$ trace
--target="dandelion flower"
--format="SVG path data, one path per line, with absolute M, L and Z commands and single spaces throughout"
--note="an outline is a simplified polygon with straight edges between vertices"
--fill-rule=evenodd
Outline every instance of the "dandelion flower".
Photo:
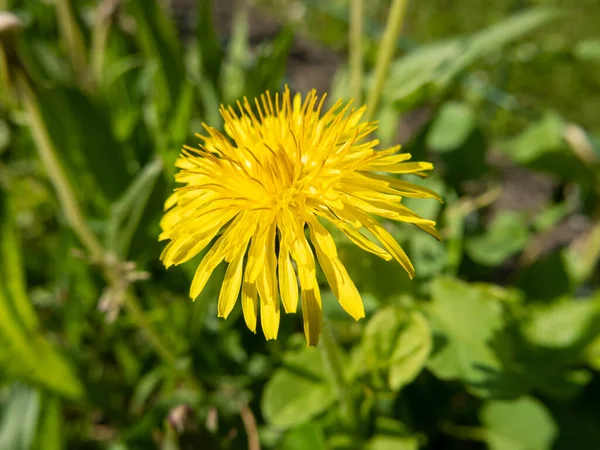
M 197 135 L 202 141 L 198 148 L 185 146 L 175 165 L 181 170 L 174 179 L 184 185 L 176 189 L 166 202 L 160 239 L 170 241 L 160 256 L 166 267 L 186 262 L 210 246 L 197 269 L 190 290 L 191 299 L 198 297 L 215 269 L 224 259 L 228 264 L 218 300 L 218 316 L 227 318 L 240 295 L 243 313 L 248 328 L 255 333 L 259 319 L 266 339 L 276 339 L 280 320 L 280 299 L 286 313 L 296 312 L 300 296 L 306 338 L 309 345 L 316 345 L 319 339 L 322 315 L 322 301 L 317 276 L 317 262 L 343 309 L 356 320 L 364 317 L 364 307 L 359 293 L 339 257 L 334 240 L 324 223 L 336 228 L 357 246 L 386 260 L 396 259 L 412 279 L 415 272 L 409 258 L 392 236 L 373 216 L 412 224 L 437 237 L 435 222 L 422 218 L 401 203 L 402 197 L 439 198 L 434 192 L 387 174 L 413 174 L 421 176 L 433 167 L 429 162 L 408 162 L 411 154 L 399 153 L 399 146 L 384 150 L 376 150 L 377 140 L 368 137 L 377 127 L 375 122 L 360 122 L 366 108 L 354 109 L 340 100 L 322 114 L 325 96 L 319 98 L 313 90 L 303 100 L 298 93 L 292 99 L 288 87 L 282 95 L 264 94 L 252 104 L 246 99 L 237 105 L 239 110 L 224 106 L 220 108 L 226 135 L 205 124 L 206 135 Z

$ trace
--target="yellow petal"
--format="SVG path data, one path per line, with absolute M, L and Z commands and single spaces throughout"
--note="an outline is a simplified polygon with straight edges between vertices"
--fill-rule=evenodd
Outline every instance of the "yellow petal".
M 280 242 L 280 248 L 278 262 L 279 287 L 282 301 L 286 313 L 291 313 L 296 312 L 298 301 L 298 288 L 296 275 L 289 256 L 289 252 L 286 245 L 282 242 Z
M 400 264 L 406 271 L 411 279 L 415 277 L 415 270 L 407 255 L 396 241 L 383 227 L 383 226 L 359 210 L 349 205 L 344 209 L 344 213 L 354 220 L 358 220 L 369 231 L 377 238 L 386 249 Z
M 240 289 L 242 279 L 243 267 L 243 261 L 246 249 L 245 245 L 238 253 L 238 255 L 229 263 L 220 292 L 218 302 L 218 316 L 226 319 L 235 305 Z
M 243 313 L 246 325 L 252 332 L 256 333 L 258 310 L 258 297 L 256 284 L 243 281 L 241 300 Z
M 322 318 L 322 308 L 320 292 L 317 284 L 315 281 L 313 289 L 302 289 L 301 294 L 304 330 L 308 346 L 315 346 L 318 344 L 321 330 Z
M 337 252 L 333 239 L 327 230 L 313 217 L 309 222 L 311 240 L 316 250 L 317 257 L 320 265 L 333 292 L 343 308 L 349 314 L 357 321 L 365 316 L 363 303 L 360 295 L 345 268 L 337 256 Z M 333 249 L 328 248 L 333 242 Z
M 228 227 L 224 233 L 207 253 L 202 260 L 195 273 L 190 290 L 190 298 L 195 299 L 200 295 L 212 273 L 225 257 L 228 251 L 228 238 L 238 230 L 241 225 L 246 225 L 243 220 L 243 214 L 237 217 Z
M 277 339 L 280 317 L 280 311 L 279 302 L 277 301 L 269 303 L 261 300 L 260 302 L 261 316 L 261 324 L 265 338 L 268 340 Z

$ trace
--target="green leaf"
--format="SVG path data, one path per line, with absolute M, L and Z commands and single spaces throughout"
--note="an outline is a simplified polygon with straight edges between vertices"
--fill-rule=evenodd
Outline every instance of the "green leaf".
M 30 450 L 35 437 L 40 410 L 40 394 L 35 390 L 15 383 L 0 390 L 0 449 L 5 450 Z
M 466 140 L 473 129 L 475 122 L 475 115 L 471 106 L 464 102 L 451 101 L 444 104 L 435 118 L 427 135 L 426 144 L 431 149 L 441 153 L 454 150 L 461 146 Z
M 417 450 L 419 447 L 419 443 L 416 437 L 375 436 L 369 441 L 365 447 L 366 450 Z
M 575 56 L 580 59 L 586 61 L 600 61 L 600 38 L 591 38 L 579 41 L 575 46 L 574 51 Z
M 555 299 L 571 292 L 571 282 L 567 268 L 564 255 L 559 252 L 554 252 L 543 256 L 535 261 L 532 265 L 519 271 L 517 278 L 517 285 L 524 290 L 527 295 L 530 299 L 538 300 Z
M 545 8 L 534 8 L 513 16 L 474 34 L 420 47 L 394 62 L 390 68 L 388 80 L 385 90 L 384 102 L 401 102 L 404 110 L 416 103 L 421 97 L 420 93 L 426 93 L 428 88 L 438 92 L 444 88 L 468 67 L 480 59 L 514 42 L 557 16 L 556 11 Z
M 589 344 L 596 336 L 600 335 L 600 295 L 594 298 L 573 300 L 569 299 L 560 300 L 549 304 L 535 305 L 529 310 L 530 315 L 523 327 L 524 336 L 531 342 L 547 348 L 562 349 L 571 349 L 574 357 L 578 349 L 582 349 Z
M 12 317 L 19 322 L 24 329 L 30 331 L 37 327 L 38 321 L 34 310 L 28 298 L 19 238 L 11 219 L 15 216 L 15 212 L 12 206 L 8 192 L 0 188 L 0 280 L 2 280 L 0 291 L 5 289 L 5 295 L 11 299 L 11 304 L 14 309 L 14 313 Z
M 0 154 L 4 153 L 3 152 L 8 146 L 10 142 L 11 134 L 10 129 L 8 125 L 4 120 L 0 119 Z
M 430 359 L 427 367 L 439 378 L 445 380 L 457 379 L 469 385 L 478 394 L 484 396 L 505 394 L 514 390 L 513 380 L 504 376 L 501 363 L 491 346 L 496 334 L 502 330 L 504 324 L 501 305 L 497 299 L 487 294 L 485 290 L 460 281 L 447 278 L 437 278 L 432 285 L 432 300 L 426 310 L 429 316 L 434 335 L 439 344 Z
M 40 421 L 34 447 L 40 450 L 60 450 L 65 448 L 65 444 L 62 431 L 63 423 L 61 407 L 60 401 L 56 398 L 50 397 L 44 399 L 40 416 Z
M 57 88 L 47 91 L 42 91 L 39 96 L 43 117 L 59 157 L 73 185 L 78 187 L 78 200 L 85 203 L 95 199 L 97 206 L 102 207 L 109 201 L 117 198 L 126 186 L 130 178 L 127 169 L 124 146 L 118 142 L 113 134 L 108 118 L 107 111 L 101 105 L 77 90 L 66 88 Z M 100 199 L 98 193 L 102 194 Z
M 514 161 L 523 164 L 533 161 L 547 152 L 553 152 L 560 149 L 564 146 L 563 131 L 565 125 L 563 120 L 557 114 L 551 113 L 547 113 L 543 118 L 529 126 L 519 135 L 500 147 L 511 156 Z
M 179 98 L 179 94 L 184 76 L 184 65 L 181 48 L 178 41 L 176 31 L 170 18 L 161 9 L 161 5 L 157 2 L 148 2 L 144 0 L 131 0 L 126 3 L 132 15 L 136 20 L 136 31 L 135 35 L 146 57 L 150 59 L 156 68 L 156 77 L 153 91 L 160 116 L 161 125 L 169 118 L 173 103 L 173 99 Z
M 223 52 L 220 46 L 219 40 L 214 27 L 212 5 L 212 1 L 201 1 L 197 6 L 197 15 L 196 34 L 198 46 L 197 47 L 200 55 L 202 70 L 208 77 L 213 85 L 217 85 L 220 78 L 221 67 L 223 60 Z
M 261 409 L 267 421 L 275 426 L 286 428 L 306 422 L 329 408 L 336 399 L 335 390 L 326 374 L 321 355 L 315 348 L 307 348 L 301 350 L 287 353 L 282 367 L 276 370 L 266 385 L 261 402 Z
M 466 241 L 466 249 L 470 257 L 477 263 L 488 266 L 497 266 L 503 263 L 506 259 L 522 250 L 526 245 L 529 239 L 529 233 L 525 222 L 521 215 L 515 212 L 505 212 L 498 214 L 488 229 L 484 234 L 470 238 Z
M 388 384 L 392 390 L 397 391 L 414 380 L 424 367 L 432 347 L 432 340 L 428 322 L 421 313 L 414 311 L 408 312 L 400 308 L 388 307 L 377 312 L 367 323 L 363 340 L 363 347 L 365 370 L 375 371 L 384 370 L 388 371 Z
M 83 394 L 83 387 L 66 361 L 45 338 L 39 331 L 38 319 L 29 301 L 25 288 L 25 279 L 20 253 L 19 241 L 16 237 L 12 223 L 13 215 L 9 213 L 10 209 L 6 192 L 0 188 L 0 276 L 4 282 L 0 286 L 0 361 L 2 370 L 12 377 L 38 384 L 71 398 L 80 398 Z
M 114 203 L 111 209 L 111 214 L 108 222 L 106 239 L 108 248 L 113 251 L 119 256 L 126 257 L 128 253 L 131 242 L 138 227 L 153 190 L 160 175 L 163 167 L 162 160 L 156 159 L 147 164 L 123 193 L 117 202 Z
M 277 448 L 280 450 L 303 450 L 307 449 L 316 450 L 326 450 L 327 448 L 323 431 L 317 424 L 311 423 L 305 423 L 307 424 L 302 424 L 286 433 L 284 440 Z
M 481 419 L 486 427 L 486 440 L 491 450 L 539 450 L 550 449 L 558 431 L 554 421 L 544 405 L 535 398 L 523 397 L 513 401 L 488 401 L 484 406 L 481 412 Z

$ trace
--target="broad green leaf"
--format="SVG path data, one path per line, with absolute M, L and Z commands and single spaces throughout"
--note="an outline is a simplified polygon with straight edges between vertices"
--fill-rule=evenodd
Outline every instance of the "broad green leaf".
M 523 397 L 513 401 L 488 401 L 484 406 L 481 412 L 481 419 L 486 427 L 486 441 L 491 450 L 541 450 L 550 449 L 558 431 L 554 421 L 544 405 L 535 398 Z
M 409 312 L 398 308 L 388 307 L 377 312 L 367 323 L 363 340 L 363 347 L 365 370 L 374 371 L 386 370 L 388 374 L 388 385 L 393 390 L 398 390 L 413 380 L 422 370 L 426 362 L 432 347 L 431 333 L 429 325 L 423 315 L 416 311 Z
M 502 366 L 491 345 L 496 335 L 503 327 L 502 307 L 498 300 L 488 295 L 481 288 L 448 278 L 438 278 L 432 284 L 432 300 L 427 309 L 434 335 L 439 341 L 439 347 L 429 359 L 428 367 L 438 378 L 446 380 L 458 379 L 474 388 L 479 395 L 485 396 L 495 392 L 512 391 L 514 387 L 512 379 L 505 378 L 502 372 Z
M 437 152 L 445 152 L 454 150 L 461 146 L 466 140 L 473 129 L 475 122 L 475 115 L 472 108 L 469 104 L 462 102 L 452 101 L 444 104 L 441 108 L 434 120 L 428 133 L 426 143 L 428 147 Z
M 302 424 L 286 433 L 284 440 L 277 448 L 280 450 L 303 450 L 307 449 L 316 450 L 326 450 L 327 448 L 323 431 L 320 426 L 314 423 L 305 423 L 307 424 Z
M 508 258 L 522 250 L 526 245 L 529 239 L 529 233 L 525 221 L 518 213 L 512 212 L 505 212 L 497 215 L 493 222 L 485 233 L 468 239 L 466 243 L 466 249 L 470 257 L 475 261 L 480 264 L 488 266 L 498 266 Z
M 571 292 L 571 282 L 564 254 L 557 252 L 553 252 L 537 259 L 529 266 L 525 268 L 521 268 L 517 275 L 517 285 L 524 290 L 527 295 L 530 299 L 544 300 L 558 298 Z
M 557 115 L 553 113 L 547 113 L 542 119 L 532 124 L 519 135 L 515 138 L 504 144 L 501 148 L 517 162 L 522 164 L 531 162 L 540 157 L 547 152 L 553 152 L 560 149 L 564 146 L 563 131 L 565 124 L 563 120 Z
M 419 446 L 419 440 L 415 437 L 405 437 L 385 436 L 382 435 L 373 437 L 366 445 L 364 449 L 369 450 L 418 450 Z
M 577 346 L 581 350 L 593 340 L 595 336 L 600 335 L 600 295 L 595 298 L 574 300 L 568 299 L 560 300 L 551 304 L 537 305 L 531 308 L 529 317 L 523 328 L 524 335 L 529 341 L 543 347 L 561 349 L 572 348 L 573 352 L 577 353 Z
M 575 46 L 574 51 L 575 56 L 580 59 L 586 61 L 600 61 L 600 38 L 591 38 L 579 41 Z
M 261 409 L 267 421 L 277 427 L 286 428 L 306 422 L 329 408 L 334 402 L 336 398 L 335 391 L 325 370 L 321 355 L 316 349 L 307 348 L 298 351 L 290 352 L 285 356 L 283 366 L 276 370 L 266 385 L 261 402 Z

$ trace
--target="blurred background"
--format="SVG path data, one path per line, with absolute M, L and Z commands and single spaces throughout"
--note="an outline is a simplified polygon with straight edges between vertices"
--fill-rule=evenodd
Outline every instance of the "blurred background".
M 0 450 L 51 449 L 312 449 L 491 449 L 498 450 L 593 449 L 600 448 L 600 271 L 600 2 L 593 0 L 326 0 L 198 0 L 0 0 L 0 375 Z M 216 299 L 225 270 L 219 268 L 198 300 L 191 302 L 186 294 L 199 259 L 165 271 L 158 258 L 164 244 L 157 241 L 163 204 L 173 187 L 174 161 L 183 144 L 196 145 L 202 122 L 221 128 L 218 105 L 288 85 L 292 90 L 329 92 L 330 99 L 351 98 L 369 105 L 383 147 L 401 143 L 415 159 L 433 161 L 437 170 L 421 183 L 443 195 L 443 205 L 429 200 L 405 202 L 425 217 L 438 220 L 442 243 L 405 225 L 388 225 L 414 262 L 418 277 L 410 282 L 399 265 L 379 260 L 339 238 L 340 256 L 363 295 L 368 317 L 354 323 L 323 284 L 327 345 L 306 349 L 300 314 L 283 316 L 278 340 L 268 342 L 247 330 L 238 305 L 227 321 L 217 318 Z

